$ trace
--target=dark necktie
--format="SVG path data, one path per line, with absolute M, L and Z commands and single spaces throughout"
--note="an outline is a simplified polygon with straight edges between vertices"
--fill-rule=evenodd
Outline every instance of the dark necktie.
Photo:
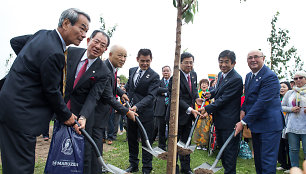
M 190 76 L 189 73 L 187 77 L 188 79 L 188 83 L 190 90 L 191 93 L 192 91 L 192 89 Z
M 255 74 L 252 74 L 251 80 L 252 79 L 256 78 L 255 77 Z
M 221 83 L 224 77 L 223 78 L 223 74 L 222 73 L 219 81 L 219 83 Z
M 251 73 L 253 74 L 251 75 L 246 89 L 248 89 L 251 85 L 253 82 L 255 78 L 255 74 Z
M 138 73 L 138 74 L 137 78 L 135 82 L 135 86 L 136 88 L 140 80 L 142 74 L 142 70 L 140 69 Z
M 80 79 L 86 71 L 87 66 L 88 62 L 88 59 L 86 59 L 85 62 L 81 68 L 74 82 L 74 84 L 73 88 L 74 88 Z M 69 100 L 67 104 L 68 109 L 71 109 L 71 100 Z

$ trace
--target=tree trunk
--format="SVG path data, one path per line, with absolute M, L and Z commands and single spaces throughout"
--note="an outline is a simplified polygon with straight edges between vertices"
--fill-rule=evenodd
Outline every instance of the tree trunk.
M 182 5 L 181 0 L 178 0 L 177 7 L 178 10 L 177 17 L 176 40 L 175 57 L 174 63 L 172 85 L 171 100 L 170 115 L 169 126 L 168 147 L 168 151 L 167 170 L 167 174 L 175 174 L 176 168 L 177 145 L 178 120 L 179 99 L 180 79 L 180 73 L 179 69 L 180 63 L 181 39 L 182 17 Z

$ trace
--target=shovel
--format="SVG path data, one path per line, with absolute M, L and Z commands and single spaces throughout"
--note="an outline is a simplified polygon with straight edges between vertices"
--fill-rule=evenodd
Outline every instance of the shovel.
M 138 125 L 140 128 L 141 132 L 145 139 L 145 142 L 147 147 L 142 146 L 142 148 L 154 156 L 161 159 L 166 160 L 167 160 L 167 155 L 168 153 L 162 149 L 158 147 L 156 147 L 153 149 L 149 141 L 148 135 L 147 135 L 146 131 L 141 122 L 137 116 L 135 116 L 136 121 Z M 128 107 L 131 108 L 130 103 L 126 101 Z
M 127 174 L 127 172 L 117 167 L 110 164 L 106 164 L 102 157 L 102 156 L 96 144 L 92 138 L 90 136 L 84 129 L 80 129 L 80 130 L 82 134 L 89 142 L 92 146 L 95 152 L 98 159 L 99 164 L 103 166 L 108 172 L 115 174 Z M 75 122 L 79 127 L 80 125 L 76 120 Z
M 178 153 L 181 155 L 188 155 L 195 151 L 196 145 L 194 145 L 190 146 L 190 144 L 192 137 L 194 131 L 200 116 L 201 115 L 198 115 L 195 120 L 190 131 L 188 138 L 186 143 L 182 142 L 181 140 L 177 143 L 178 149 Z M 204 100 L 201 105 L 201 109 L 203 107 L 206 101 L 207 100 Z
M 235 129 L 223 145 L 218 154 L 215 161 L 214 161 L 213 165 L 210 165 L 210 164 L 206 162 L 202 164 L 194 169 L 195 173 L 197 173 L 196 170 L 205 170 L 207 174 L 212 172 L 214 173 L 220 170 L 221 169 L 223 168 L 221 167 L 216 167 L 217 164 L 220 159 L 223 152 L 226 147 L 229 143 L 233 137 L 235 132 Z M 205 173 L 204 171 L 201 173 Z

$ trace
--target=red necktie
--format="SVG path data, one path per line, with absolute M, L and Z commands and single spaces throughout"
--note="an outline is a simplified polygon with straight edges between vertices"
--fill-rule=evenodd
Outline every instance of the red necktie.
M 114 89 L 116 90 L 117 84 L 117 68 L 114 75 L 115 75 Z
M 81 68 L 74 82 L 73 88 L 74 88 L 82 76 L 86 71 L 87 66 L 88 62 L 88 59 L 86 59 L 85 62 Z M 68 109 L 71 109 L 71 101 L 69 100 L 67 104 Z
M 85 72 L 87 67 L 88 61 L 88 59 L 86 59 L 85 62 L 81 68 L 74 82 L 74 84 L 73 89 L 78 82 L 82 76 Z
M 188 77 L 188 82 L 190 90 L 191 93 L 192 91 L 192 89 L 190 76 L 188 73 L 187 79 Z

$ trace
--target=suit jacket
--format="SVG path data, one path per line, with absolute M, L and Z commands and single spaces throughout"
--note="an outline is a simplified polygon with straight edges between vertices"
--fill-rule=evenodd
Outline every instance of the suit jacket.
M 97 58 L 95 61 L 86 71 L 75 86 L 73 89 L 75 78 L 75 76 L 78 65 L 86 50 L 87 49 L 72 47 L 68 47 L 67 68 L 67 75 L 65 95 L 65 100 L 66 104 L 70 99 L 71 105 L 71 110 L 75 115 L 80 116 L 80 115 L 85 116 L 88 120 L 88 118 L 93 117 L 94 111 L 98 101 L 102 96 L 110 78 L 110 73 L 111 73 L 101 59 Z
M 163 77 L 160 81 L 158 91 L 157 89 L 157 94 L 154 107 L 154 116 L 165 117 L 166 112 L 167 108 L 167 104 L 166 106 L 165 101 L 166 96 L 162 94 L 167 93 L 167 97 L 169 97 L 170 94 L 167 87 L 166 86 L 165 82 Z
M 65 121 L 70 118 L 71 114 L 64 101 L 60 90 L 62 79 L 62 74 L 65 63 L 65 60 L 63 48 L 61 41 L 56 31 L 41 30 L 30 37 L 26 36 L 22 37 L 13 38 L 10 43 L 21 43 L 16 40 L 27 40 L 26 42 L 20 41 L 25 45 L 21 45 L 19 51 L 21 52 L 16 52 L 17 56 L 7 76 L 4 84 L 1 90 L 0 99 L 0 121 L 5 123 L 7 126 L 16 131 L 35 136 L 41 134 L 48 125 L 54 112 L 56 113 L 61 121 Z
M 243 82 L 241 76 L 233 68 L 221 82 L 218 81 L 217 87 L 211 91 L 211 98 L 215 98 L 215 101 L 205 107 L 206 111 L 213 114 L 213 120 L 215 125 L 217 129 L 234 129 L 236 123 L 240 121 L 240 116 L 241 98 L 243 87 Z M 218 79 L 221 79 L 222 71 L 218 75 Z
M 104 63 L 108 71 L 110 72 L 109 87 L 107 90 L 107 94 L 111 96 L 107 97 L 112 99 L 108 100 L 103 99 L 99 100 L 98 105 L 96 108 L 95 113 L 95 119 L 96 119 L 95 123 L 95 127 L 103 128 L 107 128 L 109 118 L 113 108 L 117 111 L 123 115 L 124 115 L 128 112 L 128 108 L 124 107 L 121 103 L 116 100 L 116 96 L 118 93 L 118 96 L 122 96 L 125 92 L 118 87 L 117 86 L 115 82 L 116 82 L 115 75 L 114 77 L 113 69 L 108 59 L 104 61 Z
M 125 86 L 126 89 L 130 100 L 137 108 L 137 112 L 139 115 L 139 119 L 143 122 L 148 121 L 153 119 L 154 113 L 153 107 L 155 99 L 159 84 L 159 76 L 155 71 L 150 68 L 146 70 L 142 77 L 140 79 L 137 86 L 135 88 L 133 78 L 137 71 L 138 67 L 134 67 L 134 68 L 129 69 L 129 77 L 128 81 Z
M 190 92 L 190 90 L 189 85 L 182 71 L 180 71 L 180 84 L 179 103 L 179 118 L 178 124 L 181 125 L 185 125 L 189 123 L 191 123 L 194 118 L 194 116 L 190 114 L 187 114 L 186 112 L 189 107 L 195 108 L 195 100 L 199 97 L 197 89 L 197 75 L 195 71 L 191 71 L 190 74 L 191 80 L 191 84 L 192 88 Z M 173 77 L 171 77 L 170 82 L 168 86 L 170 92 L 172 89 L 172 83 Z M 168 109 L 168 113 L 167 113 L 169 116 L 170 109 Z
M 248 126 L 253 133 L 262 133 L 282 130 L 284 126 L 284 119 L 281 106 L 280 95 L 280 86 L 279 81 L 275 73 L 271 71 L 268 67 L 264 65 L 258 73 L 255 78 L 251 79 L 252 73 L 247 73 L 245 81 L 245 100 L 242 106 L 242 109 L 246 114 L 243 120 Z

